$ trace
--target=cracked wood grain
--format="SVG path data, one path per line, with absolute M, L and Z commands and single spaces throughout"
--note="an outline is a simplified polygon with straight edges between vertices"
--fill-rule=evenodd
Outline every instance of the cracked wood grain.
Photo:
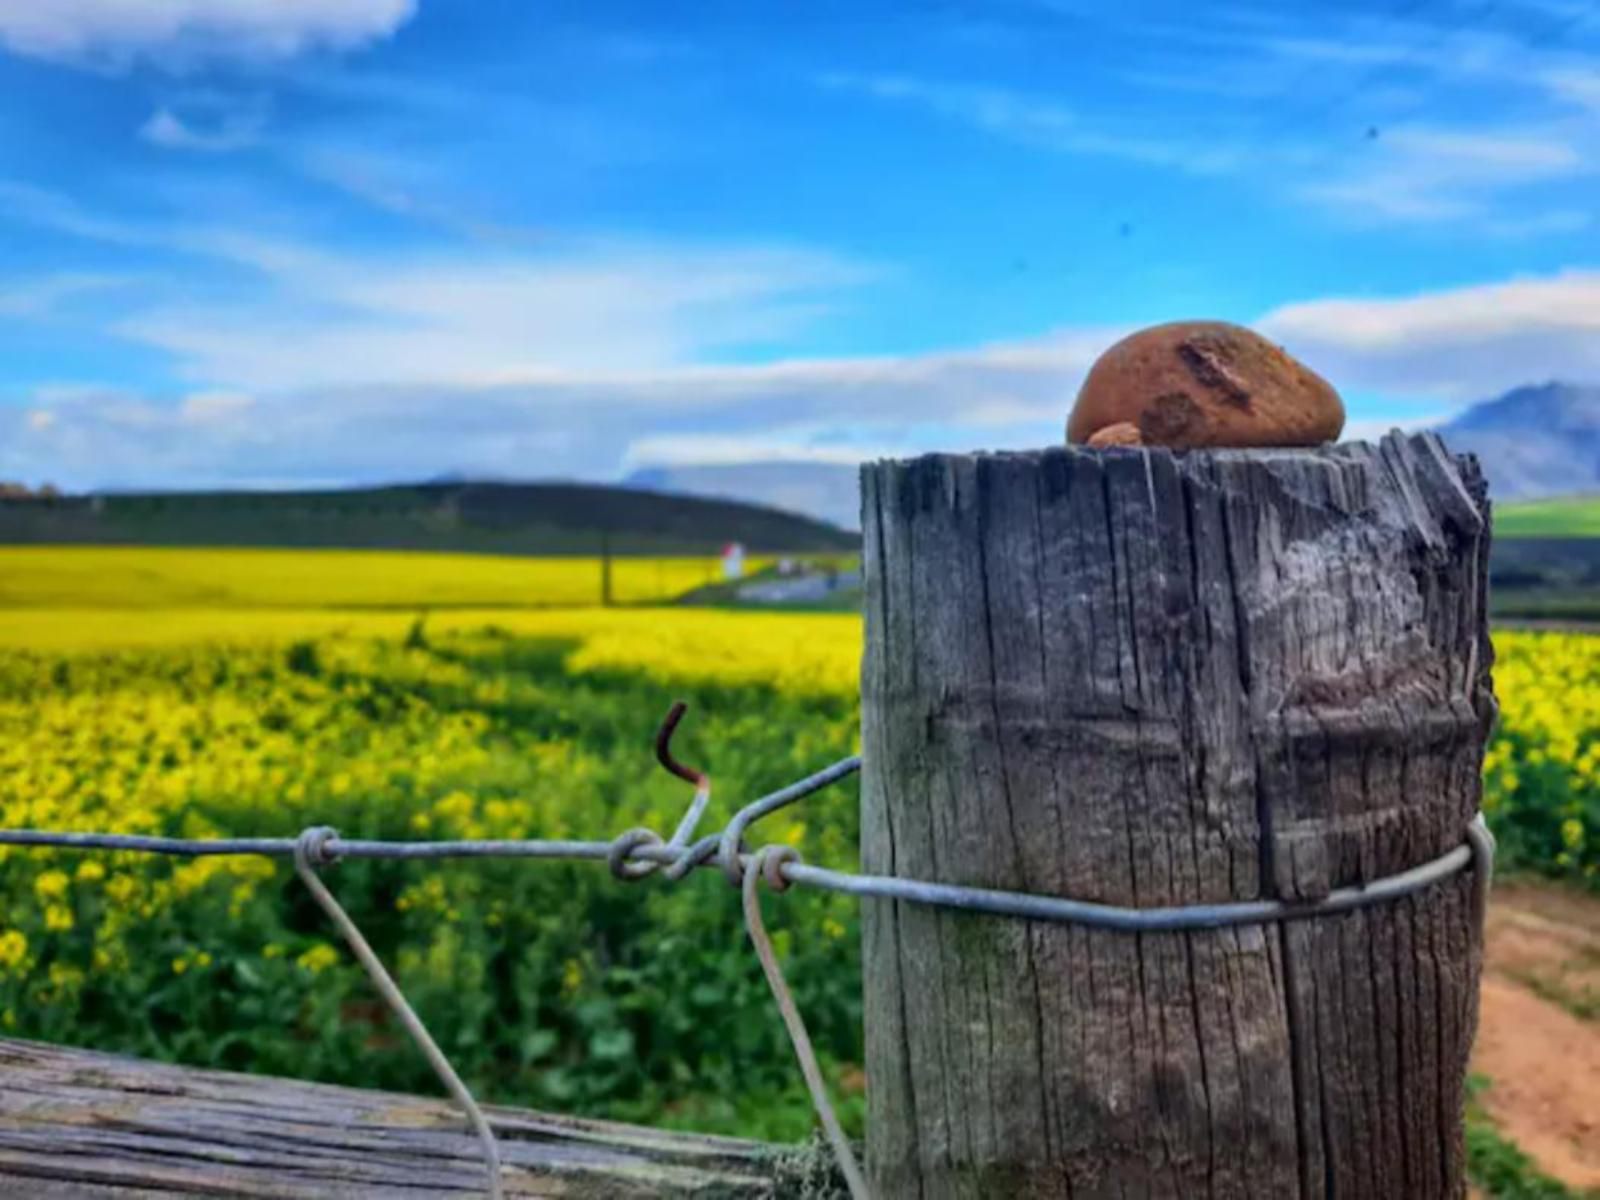
M 482 1155 L 459 1115 L 445 1102 L 410 1096 L 171 1066 L 87 1051 L 0 1039 L 0 1195 L 74 1200 L 127 1200 L 134 1197 L 218 1196 L 309 1200 L 393 1197 L 481 1197 L 484 1193 Z M 502 1148 L 507 1196 L 596 1198 L 698 1197 L 767 1200 L 783 1195 L 779 1149 L 736 1139 L 674 1133 L 503 1108 L 486 1109 Z
M 1434 435 L 1392 436 L 1379 444 L 1273 451 L 1080 450 L 929 457 L 862 468 L 867 640 L 863 664 L 863 867 L 923 879 L 1146 906 L 1278 897 L 1304 900 L 1410 867 L 1458 844 L 1479 800 L 1478 768 L 1494 712 L 1484 598 L 1489 508 L 1475 462 L 1452 457 Z M 1464 1194 L 1460 1119 L 1481 952 L 1463 878 L 1390 906 L 1280 926 L 1137 936 L 867 900 L 863 925 L 871 1176 L 886 1197 L 1458 1197 Z

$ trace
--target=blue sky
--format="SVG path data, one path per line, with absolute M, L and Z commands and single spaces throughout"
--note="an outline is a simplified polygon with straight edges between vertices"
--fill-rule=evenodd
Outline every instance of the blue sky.
M 1275 337 L 1342 387 L 1356 434 L 1433 420 L 1521 381 L 1600 378 L 1600 11 L 1582 0 L 1399 0 L 1331 5 L 1043 0 L 706 4 L 432 0 L 0 0 L 0 477 L 86 486 L 350 483 L 466 473 L 611 479 L 647 463 L 864 456 L 1055 442 L 1084 368 L 1108 342 L 1139 324 L 1193 315 L 1241 320 Z

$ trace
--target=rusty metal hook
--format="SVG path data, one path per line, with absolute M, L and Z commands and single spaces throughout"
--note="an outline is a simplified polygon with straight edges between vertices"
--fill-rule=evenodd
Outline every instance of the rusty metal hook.
M 667 846 L 682 852 L 669 867 L 667 873 L 669 879 L 681 878 L 693 865 L 689 843 L 710 802 L 710 778 L 708 774 L 682 764 L 672 755 L 671 740 L 688 707 L 686 702 L 677 699 L 672 705 L 658 730 L 656 741 L 656 756 L 659 764 L 676 777 L 692 784 L 696 792 Z
M 684 700 L 676 700 L 672 704 L 657 731 L 655 742 L 656 757 L 661 766 L 675 776 L 697 787 L 703 786 L 708 778 L 705 773 L 684 765 L 674 757 L 671 748 L 671 740 L 688 707 Z

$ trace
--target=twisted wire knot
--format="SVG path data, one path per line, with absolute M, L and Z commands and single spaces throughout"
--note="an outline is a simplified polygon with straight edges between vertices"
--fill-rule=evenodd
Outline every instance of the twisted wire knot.
M 337 830 L 329 826 L 306 827 L 296 838 L 294 852 L 296 860 L 311 868 L 320 868 L 335 865 L 341 858 L 334 846 L 339 836 Z
M 754 854 L 746 868 L 737 858 L 733 861 L 739 865 L 741 872 L 748 870 L 758 873 L 773 892 L 780 893 L 787 891 L 791 885 L 790 880 L 783 874 L 783 868 L 790 864 L 800 864 L 803 860 L 798 848 L 787 844 L 775 843 L 764 846 Z
M 607 853 L 606 861 L 612 876 L 624 882 L 638 881 L 658 870 L 659 864 L 646 861 L 629 861 L 631 855 L 642 846 L 663 844 L 662 838 L 653 830 L 641 827 L 625 831 L 613 840 Z

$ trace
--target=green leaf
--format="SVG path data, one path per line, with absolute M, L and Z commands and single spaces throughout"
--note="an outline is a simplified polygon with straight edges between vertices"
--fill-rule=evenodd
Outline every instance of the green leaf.
M 589 1043 L 590 1052 L 595 1058 L 614 1061 L 629 1057 L 634 1051 L 634 1038 L 632 1033 L 625 1029 L 603 1030 L 592 1036 Z

